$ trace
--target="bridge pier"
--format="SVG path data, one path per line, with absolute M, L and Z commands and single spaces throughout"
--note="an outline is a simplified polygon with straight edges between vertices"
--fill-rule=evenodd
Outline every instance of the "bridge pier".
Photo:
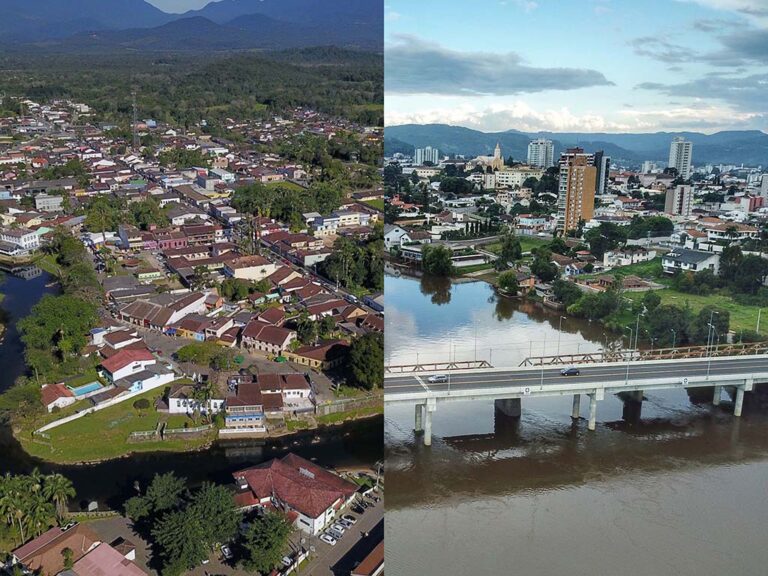
M 515 418 L 519 418 L 521 415 L 521 399 L 517 398 L 511 398 L 507 399 L 498 399 L 494 400 L 494 405 L 495 411 L 499 412 L 508 417 Z
M 745 391 L 744 387 L 740 386 L 736 388 L 736 394 L 734 404 L 734 416 L 739 417 L 742 415 L 742 411 Z
M 713 400 L 712 402 L 714 406 L 718 406 L 720 404 L 722 391 L 722 387 L 720 386 L 714 386 L 714 393 Z
M 414 431 L 417 433 L 423 432 L 423 418 L 424 404 L 415 404 L 415 418 Z
M 596 430 L 597 401 L 597 394 L 593 393 L 588 395 L 590 399 L 590 407 L 588 425 L 588 430 L 592 431 Z
M 423 411 L 424 421 L 424 446 L 431 446 L 432 440 L 432 414 L 436 409 L 436 401 L 433 399 L 427 399 L 426 403 L 422 405 L 424 409 Z
M 643 391 L 631 391 L 622 394 L 623 406 L 622 418 L 626 421 L 631 422 L 639 421 L 641 417 L 643 397 Z
M 571 414 L 572 419 L 580 419 L 580 394 L 574 394 L 573 398 L 572 415 Z

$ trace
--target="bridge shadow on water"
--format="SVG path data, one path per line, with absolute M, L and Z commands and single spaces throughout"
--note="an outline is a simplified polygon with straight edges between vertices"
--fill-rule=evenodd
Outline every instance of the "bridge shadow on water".
M 388 443 L 385 450 L 387 486 L 387 510 L 457 502 L 473 497 L 494 497 L 536 490 L 557 490 L 598 480 L 616 478 L 624 474 L 659 474 L 711 466 L 732 465 L 751 461 L 768 460 L 768 439 L 765 432 L 768 421 L 768 394 L 764 388 L 759 395 L 747 394 L 742 418 L 732 417 L 732 403 L 725 398 L 719 407 L 711 407 L 712 394 L 705 390 L 690 394 L 691 409 L 678 411 L 668 415 L 643 418 L 641 402 L 625 402 L 622 417 L 616 420 L 599 422 L 597 432 L 588 432 L 585 418 L 575 419 L 568 423 L 536 420 L 524 410 L 522 419 L 507 416 L 495 409 L 493 432 L 439 437 L 434 435 L 432 447 L 423 447 L 420 435 L 412 434 L 406 441 Z

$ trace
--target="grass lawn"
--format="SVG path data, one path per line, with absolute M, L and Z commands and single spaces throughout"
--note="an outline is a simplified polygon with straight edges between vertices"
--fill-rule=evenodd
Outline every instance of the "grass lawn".
M 377 199 L 367 200 L 362 202 L 378 210 L 383 212 L 385 207 L 385 203 L 383 198 L 375 198 Z
M 182 428 L 187 421 L 190 427 L 195 425 L 187 416 L 161 414 L 151 408 L 141 415 L 132 407 L 133 403 L 140 398 L 147 398 L 153 406 L 155 400 L 162 395 L 163 388 L 157 388 L 118 404 L 91 414 L 48 431 L 50 438 L 50 444 L 38 438 L 32 439 L 31 430 L 24 430 L 16 436 L 28 453 L 43 459 L 59 463 L 69 463 L 116 458 L 132 452 L 163 451 L 185 451 L 198 448 L 208 443 L 212 435 L 208 434 L 193 438 L 178 438 L 162 441 L 128 443 L 128 437 L 131 432 L 154 430 L 162 419 L 168 422 L 168 428 Z M 56 416 L 61 416 L 67 413 L 63 411 Z
M 317 417 L 318 424 L 337 424 L 349 419 L 353 419 L 380 414 L 383 413 L 383 402 L 381 405 L 330 414 Z
M 550 240 L 527 236 L 517 236 L 520 242 L 522 251 L 525 252 L 529 252 L 533 249 L 549 243 Z M 499 242 L 490 244 L 486 244 L 483 248 L 488 251 L 495 253 L 499 253 L 501 249 L 501 243 Z
M 661 304 L 671 304 L 683 307 L 688 303 L 695 314 L 703 308 L 711 305 L 728 311 L 730 315 L 730 329 L 737 333 L 741 330 L 749 330 L 754 331 L 756 327 L 759 307 L 747 306 L 737 303 L 728 296 L 716 294 L 704 296 L 695 295 L 679 292 L 669 288 L 655 291 L 661 298 Z M 624 292 L 624 296 L 633 300 L 642 300 L 645 293 L 641 292 Z M 768 326 L 768 317 L 761 319 L 761 332 L 765 333 Z
M 483 263 L 485 264 L 480 264 L 466 267 L 456 268 L 457 275 L 462 275 L 475 272 L 494 269 L 493 263 Z
M 671 278 L 664 275 L 661 263 L 661 258 L 657 257 L 647 262 L 643 262 L 626 266 L 617 267 L 603 273 L 599 273 L 580 276 L 578 278 L 587 278 L 604 275 L 611 275 L 616 277 L 623 278 L 629 275 L 634 275 L 644 279 L 648 279 L 661 284 L 667 284 L 671 283 Z

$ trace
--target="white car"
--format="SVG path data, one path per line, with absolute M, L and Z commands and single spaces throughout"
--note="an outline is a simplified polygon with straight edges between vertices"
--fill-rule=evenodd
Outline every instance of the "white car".
M 346 528 L 341 524 L 337 522 L 333 524 L 332 523 L 331 528 L 336 530 L 337 531 L 342 534 L 345 532 Z
M 293 561 L 288 556 L 284 556 L 281 561 L 284 566 L 289 567 L 292 565 Z
M 329 535 L 324 533 L 325 534 L 321 534 L 320 539 L 321 540 L 326 543 L 332 546 L 335 546 L 337 541 L 336 539 Z
M 427 381 L 430 383 L 444 383 L 448 382 L 448 376 L 444 374 L 440 374 L 438 375 L 433 375 L 428 377 Z

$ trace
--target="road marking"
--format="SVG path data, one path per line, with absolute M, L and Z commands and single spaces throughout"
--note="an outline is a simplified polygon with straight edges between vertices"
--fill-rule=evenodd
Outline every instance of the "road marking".
M 430 391 L 429 387 L 427 386 L 419 376 L 414 376 L 414 377 L 423 388 L 428 392 Z

